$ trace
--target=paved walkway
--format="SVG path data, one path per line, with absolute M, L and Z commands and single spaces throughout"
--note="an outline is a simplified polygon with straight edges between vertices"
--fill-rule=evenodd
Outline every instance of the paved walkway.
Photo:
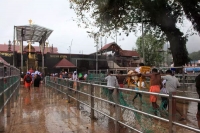
M 32 88 L 30 93 L 24 88 L 20 88 L 19 98 L 15 110 L 11 110 L 12 112 L 11 119 L 9 116 L 7 120 L 6 132 L 11 133 L 114 133 L 114 122 L 108 118 L 96 113 L 98 116 L 98 120 L 91 120 L 89 116 L 88 109 L 90 109 L 83 105 L 80 106 L 80 110 L 77 110 L 76 106 L 76 102 L 72 100 L 69 105 L 66 100 L 64 95 L 54 91 L 55 90 L 44 87 L 39 88 L 41 89 L 36 89 Z M 107 113 L 109 115 L 114 117 L 115 115 L 114 113 L 115 109 L 114 107 L 99 101 L 100 102 L 96 102 L 96 108 Z M 168 132 L 167 130 L 162 130 L 160 128 L 168 127 L 166 124 L 156 120 L 154 120 L 154 124 L 152 124 L 153 130 L 155 125 L 155 133 L 160 133 L 161 130 L 163 133 Z M 186 121 L 180 122 L 186 124 L 192 125 L 196 127 L 197 126 L 197 122 L 195 118 L 194 113 L 192 113 L 192 116 L 188 116 Z M 125 111 L 123 117 L 124 121 L 131 122 L 129 123 L 134 123 L 134 116 L 131 117 L 132 111 Z M 124 127 L 125 126 L 120 125 L 120 133 L 127 133 L 132 132 Z M 181 132 L 193 133 L 193 132 L 181 128 L 177 128 L 177 133 Z M 134 103 L 136 108 L 141 108 L 138 103 Z M 192 104 L 186 105 L 188 109 L 191 105 Z M 197 107 L 193 104 L 192 107 Z
M 96 122 L 95 121 L 91 121 L 89 117 L 85 117 L 80 111 L 76 109 L 75 103 L 72 102 L 72 104 L 68 104 L 61 94 L 58 94 L 52 90 L 44 87 L 39 88 L 41 89 L 34 89 L 32 88 L 30 94 L 25 88 L 21 88 L 20 91 L 19 98 L 15 112 L 13 117 L 11 123 L 10 131 L 6 131 L 12 133 L 110 133 L 114 131 L 107 131 L 111 129 L 105 128 L 105 129 Z

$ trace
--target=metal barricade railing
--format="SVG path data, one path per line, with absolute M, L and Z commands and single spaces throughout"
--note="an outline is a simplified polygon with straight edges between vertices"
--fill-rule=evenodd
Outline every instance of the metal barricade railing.
M 6 120 L 4 120 L 8 117 L 10 117 L 11 113 L 11 108 L 15 107 L 15 103 L 17 99 L 18 95 L 18 93 L 20 85 L 20 71 L 16 68 L 12 66 L 3 64 L 4 63 L 0 63 L 0 132 L 5 131 Z M 7 117 L 4 117 L 4 114 L 8 115 L 7 116 Z M 5 111 L 6 108 L 6 113 Z
M 199 72 L 193 73 L 188 73 L 186 74 L 184 70 L 185 69 L 190 67 L 180 66 L 178 67 L 161 67 L 157 68 L 160 70 L 177 69 L 182 70 L 182 72 L 174 75 L 178 78 L 178 79 L 181 85 L 181 86 L 178 90 L 178 92 L 182 93 L 186 93 L 183 95 L 187 96 L 189 93 L 193 93 L 191 89 L 191 87 L 193 87 L 195 83 L 195 79 L 198 75 L 200 72 L 198 73 Z M 101 75 L 99 74 L 96 75 L 96 70 L 88 70 L 88 73 L 91 73 L 89 74 L 88 75 L 88 81 L 99 82 L 104 82 L 102 77 L 98 75 Z M 117 70 L 112 72 L 116 72 L 119 70 L 117 69 L 107 69 L 105 70 L 98 70 L 98 74 L 99 73 L 103 71 L 105 72 L 105 71 L 109 72 L 111 70 Z M 127 73 L 129 71 L 128 67 L 127 69 Z M 149 82 L 148 78 L 147 81 L 148 82 Z M 120 71 L 120 68 L 119 69 Z
M 140 133 L 144 132 L 148 132 L 146 128 L 148 127 L 145 124 L 146 121 L 151 121 L 151 119 L 157 119 L 158 121 L 162 121 L 166 123 L 167 123 L 167 129 L 169 133 L 175 132 L 177 126 L 186 129 L 197 132 L 200 132 L 200 130 L 192 126 L 177 122 L 174 118 L 175 116 L 174 111 L 173 113 L 174 107 L 173 102 L 175 99 L 191 101 L 196 102 L 200 102 L 200 99 L 198 99 L 186 97 L 174 95 L 173 96 L 171 92 L 169 95 L 165 94 L 155 93 L 144 91 L 135 90 L 126 88 L 119 88 L 106 86 L 93 83 L 83 82 L 57 78 L 51 77 L 46 77 L 45 79 L 45 83 L 48 87 L 52 88 L 65 95 L 66 95 L 67 101 L 70 102 L 72 98 L 76 101 L 77 109 L 81 109 L 81 108 L 80 104 L 84 105 L 88 108 L 86 110 L 90 113 L 90 117 L 93 118 L 98 115 L 97 114 L 97 113 L 101 114 L 109 118 L 114 121 L 115 125 L 115 133 L 119 133 L 120 132 L 119 125 L 122 125 L 133 131 Z M 127 95 L 133 92 L 136 93 L 140 93 L 144 95 L 153 95 L 160 96 L 168 98 L 169 102 L 169 108 L 168 117 L 166 118 L 159 116 L 157 116 L 144 110 L 140 110 L 136 108 L 125 103 L 122 104 L 122 98 L 126 99 L 127 103 L 131 99 L 127 99 L 122 95 L 121 91 L 122 92 Z M 136 125 L 128 124 L 122 120 L 121 121 L 122 112 L 124 112 L 124 110 L 127 110 L 134 114 L 136 120 L 141 122 L 141 117 L 145 118 L 142 123 L 138 123 L 140 127 L 139 129 Z M 109 104 L 113 104 L 115 106 L 114 111 L 114 115 L 108 114 L 105 110 L 104 105 L 102 102 Z M 106 95 L 102 95 L 106 87 L 109 92 L 109 89 L 114 89 L 115 94 L 113 99 L 112 100 Z M 102 107 L 98 108 L 98 101 L 100 102 Z M 73 87 L 76 82 L 76 88 Z M 83 98 L 83 96 L 86 96 L 87 98 Z M 130 117 L 132 116 L 127 116 Z

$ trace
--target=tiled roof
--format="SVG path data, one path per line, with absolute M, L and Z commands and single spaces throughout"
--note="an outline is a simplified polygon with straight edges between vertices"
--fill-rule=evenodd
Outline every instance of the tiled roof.
M 138 56 L 139 58 L 139 55 L 137 51 L 123 50 L 121 50 L 120 53 L 121 56 L 131 57 L 130 56 L 132 57 L 133 56 Z
M 76 66 L 66 59 L 64 58 L 53 67 L 60 68 L 75 68 Z
M 9 65 L 9 63 L 7 63 L 0 55 L 0 62 L 2 62 L 6 65 Z
M 113 42 L 108 44 L 107 44 L 103 46 L 100 50 L 100 51 L 108 49 L 109 47 L 113 45 L 117 45 L 119 47 L 115 42 Z
M 8 51 L 8 45 L 6 44 L 0 44 L 0 51 Z M 20 45 L 15 45 L 15 50 L 16 52 L 20 52 Z M 35 48 L 35 52 L 40 52 L 40 47 L 38 46 L 32 46 Z M 58 51 L 57 47 L 53 47 L 53 53 L 58 53 Z M 48 51 L 51 52 L 52 47 L 50 47 L 49 46 Z M 47 53 L 47 48 L 45 48 L 44 53 Z M 11 47 L 11 51 L 13 51 L 13 44 Z M 24 48 L 28 45 L 24 46 L 22 47 Z

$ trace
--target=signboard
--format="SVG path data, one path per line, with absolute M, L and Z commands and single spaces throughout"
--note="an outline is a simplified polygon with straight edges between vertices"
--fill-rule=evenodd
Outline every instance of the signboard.
M 50 55 L 50 58 L 67 58 L 67 55 Z
M 0 55 L 4 56 L 9 57 L 13 56 L 13 53 L 0 52 Z

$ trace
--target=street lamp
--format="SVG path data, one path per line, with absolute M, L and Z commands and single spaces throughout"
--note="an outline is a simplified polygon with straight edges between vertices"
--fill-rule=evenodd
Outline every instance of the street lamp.
M 25 35 L 25 29 L 23 27 L 21 30 L 21 72 L 23 72 L 23 43 Z
M 71 50 L 73 39 L 71 41 L 71 45 L 69 46 L 70 54 L 70 62 L 71 60 Z

